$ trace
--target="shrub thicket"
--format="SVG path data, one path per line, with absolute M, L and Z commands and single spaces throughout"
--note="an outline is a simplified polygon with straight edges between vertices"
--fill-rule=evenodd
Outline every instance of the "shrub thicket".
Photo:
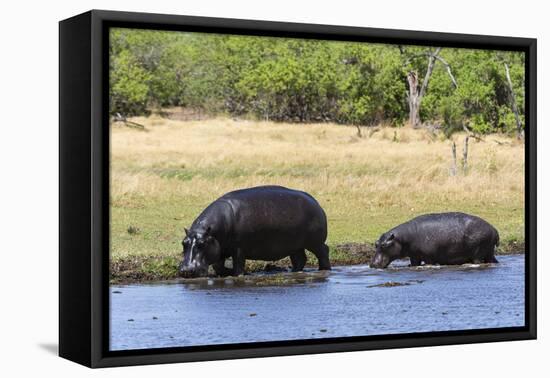
M 110 36 L 110 109 L 112 114 L 137 115 L 146 113 L 148 109 L 172 106 L 181 106 L 200 109 L 212 114 L 249 115 L 268 120 L 298 122 L 331 122 L 362 125 L 388 123 L 398 126 L 408 119 L 407 72 L 416 71 L 421 82 L 426 71 L 427 59 L 422 54 L 428 48 L 408 45 L 405 51 L 394 45 L 312 40 L 120 29 L 113 29 Z M 422 121 L 441 125 L 447 133 L 461 128 L 463 124 L 480 133 L 513 131 L 516 127 L 504 65 L 508 64 L 520 114 L 524 113 L 524 53 L 443 48 L 439 54 L 450 66 L 458 84 L 455 89 L 444 65 L 436 62 L 420 111 Z

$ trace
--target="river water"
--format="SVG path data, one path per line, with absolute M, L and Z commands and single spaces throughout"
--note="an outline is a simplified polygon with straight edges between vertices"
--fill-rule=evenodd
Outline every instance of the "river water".
M 480 265 L 408 267 L 408 261 L 393 262 L 389 269 L 382 270 L 372 269 L 365 265 L 336 267 L 330 272 L 311 270 L 301 273 L 253 274 L 238 278 L 195 279 L 149 284 L 114 285 L 110 286 L 110 350 L 119 350 L 304 339 L 472 329 L 523 326 L 525 321 L 524 287 L 525 281 L 524 255 L 498 256 L 499 264 Z

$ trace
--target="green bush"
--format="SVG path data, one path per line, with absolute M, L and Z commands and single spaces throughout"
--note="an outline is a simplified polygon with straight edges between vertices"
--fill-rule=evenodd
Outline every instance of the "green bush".
M 110 36 L 110 95 L 111 113 L 119 112 L 126 115 L 145 114 L 148 109 L 170 106 L 181 106 L 200 109 L 213 114 L 250 115 L 262 119 L 295 122 L 332 122 L 361 125 L 388 123 L 399 127 L 408 117 L 407 75 L 410 70 L 417 72 L 420 84 L 426 71 L 428 49 L 420 46 L 407 46 L 405 51 L 394 45 L 312 40 L 122 29 L 113 29 Z M 515 131 L 516 126 L 504 65 L 508 64 L 520 114 L 524 113 L 524 53 L 444 48 L 439 54 L 450 66 L 458 84 L 455 88 L 444 65 L 436 61 L 426 94 L 421 103 L 420 115 L 423 122 L 442 122 L 446 133 L 451 133 L 467 124 L 478 133 Z
M 111 113 L 119 112 L 128 115 L 143 114 L 147 109 L 147 104 L 149 96 L 149 82 L 151 78 L 151 74 L 141 67 L 129 51 L 125 50 L 112 58 L 110 81 L 110 105 Z
M 462 104 L 457 96 L 450 96 L 448 97 L 443 97 L 440 101 L 438 112 L 441 116 L 443 121 L 443 128 L 445 135 L 450 136 L 453 132 L 462 130 L 463 128 L 464 117 L 463 114 L 463 108 Z

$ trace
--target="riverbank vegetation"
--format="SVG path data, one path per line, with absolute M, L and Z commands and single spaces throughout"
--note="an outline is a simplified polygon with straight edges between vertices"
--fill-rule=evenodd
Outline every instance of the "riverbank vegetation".
M 259 185 L 273 184 L 303 190 L 315 196 L 328 215 L 330 256 L 333 265 L 367 263 L 372 255 L 374 242 L 382 232 L 415 216 L 429 212 L 460 211 L 482 216 L 500 231 L 499 253 L 523 252 L 524 228 L 524 202 L 525 54 L 516 52 L 315 40 L 124 29 L 113 28 L 110 34 L 111 198 L 111 281 L 174 279 L 180 259 L 183 232 L 207 205 L 228 191 Z M 266 269 L 265 262 L 247 262 L 248 271 Z M 290 264 L 286 259 L 266 268 L 272 270 Z M 315 257 L 308 255 L 308 265 L 316 266 Z
M 184 121 L 166 115 L 181 114 L 183 110 L 167 109 L 161 115 L 153 114 L 129 119 L 144 128 L 131 128 L 119 121 L 111 125 L 111 281 L 164 279 L 175 278 L 181 257 L 181 241 L 184 231 L 207 205 L 228 191 L 257 185 L 276 184 L 309 192 L 318 200 L 328 215 L 328 242 L 332 265 L 367 263 L 372 253 L 372 245 L 382 232 L 419 214 L 443 211 L 462 211 L 483 217 L 499 230 L 501 239 L 500 253 L 524 251 L 524 142 L 504 133 L 487 135 L 479 139 L 470 137 L 467 167 L 463 166 L 461 150 L 467 134 L 458 132 L 448 137 L 442 132 L 425 129 L 385 127 L 363 128 L 360 138 L 355 127 L 326 123 L 289 123 L 218 118 Z M 264 269 L 264 262 L 248 262 L 248 270 Z M 453 142 L 459 151 L 456 162 L 452 155 Z M 309 254 L 308 264 L 316 265 L 316 258 Z M 287 260 L 278 264 L 289 265 Z

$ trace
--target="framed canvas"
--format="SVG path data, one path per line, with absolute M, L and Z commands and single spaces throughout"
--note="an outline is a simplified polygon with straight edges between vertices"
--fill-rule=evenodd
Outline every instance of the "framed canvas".
M 517 340 L 536 339 L 536 39 L 103 11 L 94 10 L 60 22 L 60 159 L 59 356 L 90 367 L 99 367 Z

